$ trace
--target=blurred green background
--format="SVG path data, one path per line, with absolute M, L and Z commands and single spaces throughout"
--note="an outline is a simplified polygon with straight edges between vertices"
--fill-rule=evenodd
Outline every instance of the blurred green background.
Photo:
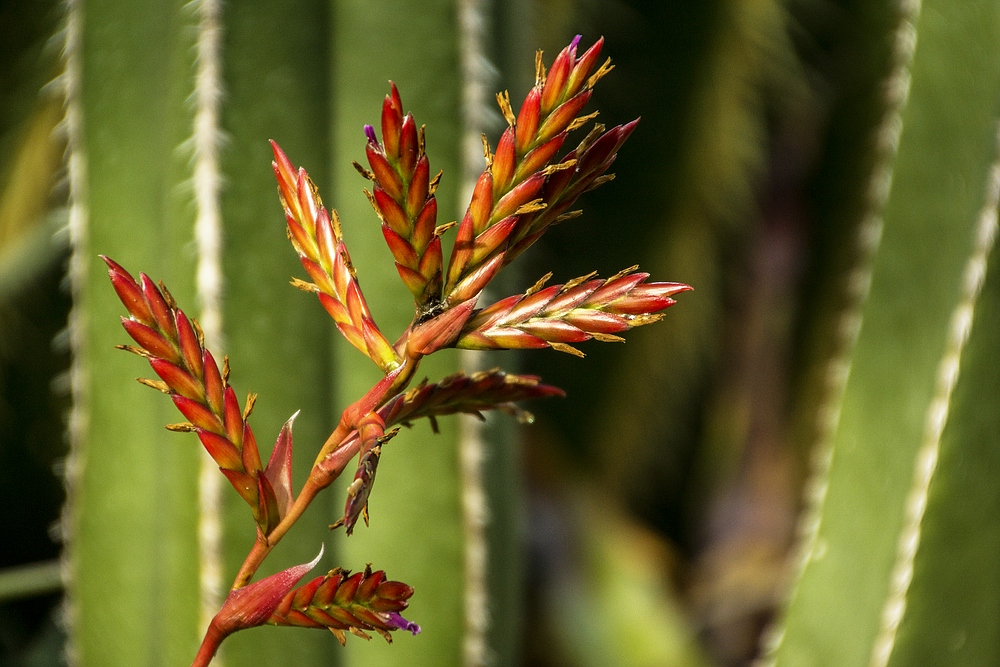
M 515 432 L 503 417 L 485 423 L 483 480 L 490 502 L 486 651 L 469 653 L 463 598 L 462 484 L 457 453 L 468 430 L 452 420 L 436 441 L 422 425 L 385 456 L 370 529 L 332 551 L 355 570 L 368 561 L 417 587 L 412 614 L 426 632 L 385 645 L 341 647 L 320 632 L 262 629 L 232 639 L 226 664 L 489 664 L 539 667 L 748 665 L 763 655 L 792 666 L 885 664 L 874 647 L 889 641 L 888 664 L 994 665 L 1000 657 L 1000 537 L 996 405 L 1000 364 L 992 324 L 999 296 L 984 262 L 992 255 L 1000 84 L 1000 4 L 839 0 L 595 0 L 313 1 L 230 0 L 217 6 L 221 91 L 218 106 L 224 338 L 239 389 L 262 393 L 254 424 L 264 448 L 293 410 L 306 409 L 295 429 L 300 469 L 341 407 L 366 388 L 375 375 L 338 341 L 321 310 L 285 284 L 298 269 L 284 242 L 265 140 L 272 137 L 314 177 L 328 206 L 336 207 L 376 318 L 389 332 L 406 325 L 410 312 L 350 163 L 363 157 L 362 123 L 376 123 L 389 77 L 427 130 L 432 169 L 444 168 L 441 223 L 461 215 L 464 184 L 482 165 L 466 158 L 465 135 L 500 135 L 492 92 L 509 88 L 515 109 L 532 82 L 534 48 L 545 49 L 547 63 L 577 33 L 586 47 L 602 34 L 616 69 L 599 84 L 590 105 L 609 126 L 643 118 L 615 164 L 617 179 L 580 200 L 586 214 L 548 233 L 503 282 L 512 294 L 551 270 L 559 283 L 595 270 L 605 277 L 636 263 L 654 279 L 692 284 L 663 322 L 628 333 L 626 345 L 587 343 L 584 360 L 550 351 L 490 358 L 449 356 L 424 371 L 435 379 L 466 363 L 532 373 L 566 390 L 568 398 L 530 405 L 536 422 Z M 196 302 L 192 136 L 204 2 L 0 0 L 0 508 L 0 666 L 63 665 L 68 631 L 80 664 L 176 664 L 195 652 L 197 635 L 196 444 L 156 429 L 173 419 L 160 396 L 126 383 L 143 371 L 136 360 L 112 358 L 120 311 L 94 257 L 106 251 L 130 270 L 165 278 L 183 307 Z M 79 19 L 80 105 L 88 166 L 89 244 L 75 246 L 88 283 L 70 285 L 69 160 L 75 142 L 63 121 L 66 13 Z M 74 306 L 87 332 L 88 412 L 65 513 Z M 313 508 L 309 532 L 277 555 L 271 571 L 311 558 L 342 501 L 340 494 Z M 248 547 L 247 534 L 225 533 L 224 584 Z M 128 624 L 136 654 L 99 650 L 118 623 Z M 225 527 L 249 525 L 235 503 L 223 510 Z M 987 324 L 962 330 L 963 307 Z M 934 409 L 945 411 L 939 431 L 927 425 Z M 62 605 L 65 576 L 78 602 Z M 901 621 L 887 611 L 902 594 Z

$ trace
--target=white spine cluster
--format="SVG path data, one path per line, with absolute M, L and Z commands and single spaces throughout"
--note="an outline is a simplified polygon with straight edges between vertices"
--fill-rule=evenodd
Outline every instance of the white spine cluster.
M 882 609 L 880 629 L 872 650 L 870 667 L 886 667 L 892 654 L 898 629 L 905 614 L 909 589 L 914 570 L 914 563 L 920 543 L 922 521 L 927 507 L 928 495 L 938 459 L 942 435 L 948 418 L 951 397 L 958 380 L 962 354 L 972 328 L 975 308 L 986 275 L 988 258 L 994 246 L 998 229 L 997 207 L 1000 202 L 1000 126 L 998 126 L 997 142 L 997 157 L 989 172 L 984 202 L 978 218 L 973 248 L 964 269 L 961 297 L 951 315 L 945 349 L 938 366 L 934 394 L 927 410 L 921 445 L 916 457 L 911 487 L 906 500 L 904 522 L 898 539 L 896 560 L 891 575 L 888 593 Z
M 72 252 L 68 272 L 74 305 L 69 314 L 69 328 L 72 359 L 70 372 L 72 401 L 68 429 L 70 449 L 65 468 L 66 483 L 69 491 L 61 522 L 62 538 L 67 542 L 72 539 L 76 510 L 73 500 L 76 496 L 72 491 L 80 485 L 85 464 L 85 441 L 89 426 L 89 370 L 87 366 L 87 314 L 82 302 L 87 282 L 88 234 L 87 162 L 83 137 L 83 120 L 80 100 L 82 75 L 81 50 L 83 15 L 82 0 L 66 0 L 63 59 L 64 70 L 60 76 L 64 98 L 65 113 L 61 128 L 66 135 L 69 194 L 69 235 Z M 63 607 L 63 622 L 69 631 L 66 652 L 69 666 L 78 664 L 79 658 L 73 639 L 76 613 L 68 595 Z M 67 590 L 72 590 L 74 576 L 72 561 L 64 555 L 62 577 Z
M 198 20 L 197 53 L 194 96 L 195 109 L 193 138 L 194 160 L 193 185 L 196 209 L 195 233 L 197 250 L 196 289 L 200 305 L 199 322 L 204 332 L 207 346 L 217 351 L 223 348 L 222 307 L 223 277 L 221 264 L 222 228 L 220 197 L 222 178 L 219 170 L 218 155 L 221 139 L 219 124 L 219 108 L 223 94 L 221 64 L 221 0 L 195 0 Z M 222 574 L 222 526 L 221 519 L 222 485 L 216 464 L 204 450 L 199 475 L 199 523 L 198 527 L 200 576 L 200 627 L 205 630 L 220 605 L 223 587 Z
M 481 423 L 470 415 L 461 415 L 460 420 L 459 463 L 460 470 L 464 541 L 464 611 L 463 666 L 468 667 L 482 667 L 491 661 L 487 635 L 490 624 L 488 585 L 489 551 L 486 531 L 489 520 L 488 500 L 483 481 L 483 468 L 486 452 Z M 490 124 L 490 88 L 495 78 L 495 71 L 486 54 L 485 46 L 488 24 L 488 0 L 458 0 L 460 53 L 462 74 L 462 106 L 463 128 L 460 146 L 462 177 L 460 202 L 469 201 L 483 162 L 481 135 Z M 482 352 L 461 351 L 462 368 L 475 369 L 482 366 Z
M 823 510 L 828 490 L 829 474 L 834 454 L 834 438 L 839 422 L 843 397 L 850 374 L 854 348 L 862 325 L 862 311 L 869 292 L 875 256 L 879 247 L 884 223 L 882 215 L 891 190 L 895 160 L 903 127 L 902 116 L 910 93 L 910 72 L 917 39 L 916 25 L 920 12 L 920 0 L 899 0 L 899 20 L 894 36 L 890 74 L 885 87 L 885 112 L 875 134 L 876 159 L 865 194 L 864 212 L 858 227 L 856 265 L 848 276 L 846 290 L 848 305 L 837 323 L 836 352 L 829 362 L 825 378 L 824 397 L 817 414 L 817 437 L 810 463 L 811 470 L 803 492 L 806 507 L 801 516 L 797 530 L 799 547 L 794 564 L 794 582 L 786 608 L 791 606 L 799 589 L 798 584 L 809 562 L 823 558 L 827 548 L 820 535 Z M 783 618 L 764 634 L 764 665 L 773 665 L 785 635 L 777 629 L 783 626 Z

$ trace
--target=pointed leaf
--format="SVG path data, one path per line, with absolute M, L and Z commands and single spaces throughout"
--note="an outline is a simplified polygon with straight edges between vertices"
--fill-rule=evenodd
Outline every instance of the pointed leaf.
M 222 608 L 213 621 L 225 634 L 264 624 L 274 611 L 287 593 L 291 591 L 304 576 L 317 565 L 325 552 L 322 545 L 319 554 L 310 562 L 292 567 L 261 580 L 230 592 Z
M 263 471 L 257 470 L 256 477 L 258 494 L 257 499 L 258 504 L 256 518 L 262 533 L 266 536 L 270 534 L 278 524 L 280 520 L 280 513 L 274 491 Z
M 299 414 L 298 410 L 285 422 L 279 434 L 265 471 L 265 476 L 270 483 L 275 495 L 280 518 L 284 518 L 293 500 L 292 481 L 292 458 L 293 446 L 292 431 L 294 421 Z

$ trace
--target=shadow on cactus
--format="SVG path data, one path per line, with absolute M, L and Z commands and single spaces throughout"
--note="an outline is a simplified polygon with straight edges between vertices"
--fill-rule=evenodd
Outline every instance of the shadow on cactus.
M 581 214 L 572 207 L 581 194 L 614 178 L 607 171 L 638 121 L 608 129 L 596 122 L 574 149 L 562 151 L 570 134 L 590 122 L 597 114 L 581 115 L 595 84 L 611 69 L 610 60 L 596 68 L 603 39 L 577 58 L 578 37 L 560 52 L 547 73 L 538 52 L 535 83 L 515 116 L 506 92 L 496 97 L 508 125 L 494 151 L 484 137 L 485 168 L 476 185 L 467 211 L 459 225 L 447 266 L 441 239 L 455 224 L 437 225 L 436 190 L 441 174 L 432 177 L 421 128 L 404 109 L 395 84 L 382 105 L 380 142 L 374 127 L 366 126 L 368 168 L 354 164 L 373 185 L 365 192 L 377 214 L 401 279 L 415 299 L 412 324 L 393 342 L 379 329 L 367 306 L 352 265 L 336 211 L 324 209 L 313 181 L 273 142 L 275 171 L 289 238 L 310 280 L 293 280 L 297 288 L 315 293 L 343 336 L 382 370 L 385 377 L 346 410 L 319 452 L 303 489 L 294 494 L 291 476 L 293 416 L 281 430 L 269 461 L 263 466 L 249 421 L 256 397 L 250 394 L 242 407 L 229 382 L 229 359 L 220 366 L 207 348 L 197 322 L 184 314 L 165 287 L 141 273 L 138 281 L 111 259 L 105 258 L 112 284 L 129 313 L 122 324 L 136 344 L 119 346 L 146 358 L 159 379 L 139 381 L 167 394 L 187 421 L 167 426 L 169 430 L 194 432 L 248 507 L 256 525 L 256 540 L 213 622 L 192 665 L 207 665 L 226 635 L 266 623 L 328 629 L 343 643 L 346 631 L 367 639 L 371 630 L 391 641 L 392 630 L 419 632 L 419 627 L 402 616 L 414 589 L 369 568 L 355 574 L 337 568 L 300 586 L 296 585 L 319 561 L 298 565 L 251 584 L 258 567 L 322 489 L 330 485 L 357 455 L 359 464 L 348 488 L 344 514 L 330 529 L 343 526 L 348 534 L 365 518 L 382 450 L 404 424 L 449 414 L 502 410 L 522 419 L 528 414 L 515 405 L 516 401 L 564 394 L 533 376 L 508 374 L 498 369 L 468 375 L 461 373 L 407 390 L 423 357 L 445 348 L 492 350 L 548 347 L 583 357 L 573 345 L 587 340 L 620 341 L 621 331 L 658 321 L 677 293 L 691 288 L 683 284 L 646 282 L 648 275 L 631 267 L 605 280 L 589 275 L 546 288 L 550 273 L 525 292 L 479 309 L 478 299 L 493 278 L 553 225 Z

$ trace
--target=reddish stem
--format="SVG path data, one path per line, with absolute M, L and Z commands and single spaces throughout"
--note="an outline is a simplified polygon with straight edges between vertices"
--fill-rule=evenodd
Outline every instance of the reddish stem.
M 328 456 L 337 450 L 356 428 L 359 419 L 382 405 L 405 388 L 411 380 L 419 364 L 420 358 L 406 357 L 402 365 L 383 379 L 363 397 L 344 410 L 338 426 L 328 438 L 321 449 L 309 477 L 286 515 L 267 537 L 266 541 L 258 539 L 248 554 L 233 583 L 232 590 L 246 586 L 251 580 L 259 567 L 271 550 L 282 538 L 303 513 L 318 493 L 332 483 L 340 474 L 342 467 L 331 470 L 320 465 Z M 343 453 L 345 462 L 356 453 L 356 448 L 360 446 L 359 440 L 354 443 L 354 451 Z
M 222 632 L 217 626 L 214 619 L 210 624 L 199 650 L 195 657 L 191 667 L 207 667 L 216 653 L 223 640 L 227 635 Z

